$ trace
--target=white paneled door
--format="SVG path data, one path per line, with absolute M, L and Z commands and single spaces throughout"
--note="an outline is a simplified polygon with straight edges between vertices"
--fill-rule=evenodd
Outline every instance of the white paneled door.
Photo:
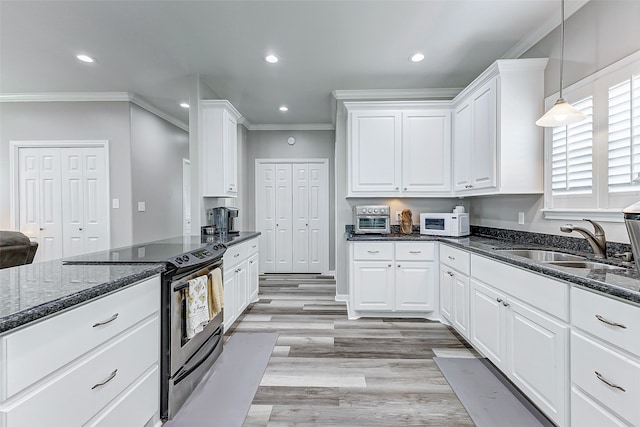
M 287 161 L 277 162 L 257 161 L 256 166 L 256 225 L 261 234 L 260 272 L 265 273 L 301 273 L 314 272 L 319 273 L 328 271 L 328 171 L 327 162 L 305 162 Z
M 22 232 L 39 243 L 35 261 L 42 261 L 77 255 L 109 248 L 107 164 L 104 147 L 79 147 L 75 148 L 61 147 L 46 148 L 38 147 L 19 148 L 18 156 L 19 162 L 18 173 L 19 227 Z

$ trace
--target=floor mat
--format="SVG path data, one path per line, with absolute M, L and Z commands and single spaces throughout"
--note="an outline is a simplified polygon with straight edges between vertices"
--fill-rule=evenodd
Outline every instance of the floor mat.
M 529 427 L 552 426 L 554 425 L 511 384 L 505 378 L 498 378 L 502 375 L 485 359 L 458 358 L 450 358 L 434 357 L 434 361 L 438 366 L 477 427 Z
M 278 337 L 278 333 L 234 333 L 225 345 L 224 350 L 217 361 L 173 419 L 164 424 L 163 427 L 241 427 L 248 412 L 265 370 Z

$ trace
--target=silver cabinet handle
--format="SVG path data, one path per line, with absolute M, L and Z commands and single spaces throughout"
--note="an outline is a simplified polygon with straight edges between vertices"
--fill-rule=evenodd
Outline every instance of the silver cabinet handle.
M 395 187 L 395 190 L 399 190 L 399 187 Z
M 379 251 L 377 250 L 373 251 L 371 250 L 367 250 L 367 252 L 372 254 L 379 253 Z
M 420 251 L 409 251 L 409 253 L 416 254 L 418 254 L 422 252 Z
M 232 191 L 233 189 L 233 187 L 229 187 L 229 191 Z
M 241 254 L 234 254 L 234 257 L 237 257 Z
M 626 392 L 626 390 L 622 387 L 618 385 L 612 383 L 603 377 L 599 372 L 595 371 L 594 372 L 595 374 L 598 379 L 607 385 L 611 387 L 623 391 L 621 392 Z
M 606 319 L 600 315 L 596 314 L 595 317 L 600 321 L 609 325 L 614 326 L 625 329 L 627 328 L 625 325 L 611 321 L 610 321 Z
M 407 189 L 407 187 L 404 187 L 403 190 L 406 191 Z
M 388 267 L 392 267 L 392 265 L 390 264 L 388 264 Z
M 117 319 L 117 318 L 119 314 L 117 313 L 116 313 L 108 319 L 96 323 L 91 327 L 96 327 L 107 324 Z
M 455 260 L 455 257 L 449 256 L 448 255 L 448 259 L 453 260 Z
M 400 268 L 401 266 L 402 265 L 398 264 L 397 267 Z
M 510 304 L 508 302 L 504 301 L 502 301 L 502 305 L 505 307 L 509 306 Z
M 452 277 L 455 275 L 453 272 L 449 271 L 447 271 L 447 274 Z
M 254 262 L 254 260 L 253 260 L 249 262 L 251 263 L 249 264 L 253 264 Z
M 498 297 L 497 299 L 496 297 L 496 301 L 499 303 L 502 303 L 503 301 L 503 299 Z
M 234 271 L 237 273 L 243 271 L 241 270 L 243 269 L 239 268 Z
M 253 245 L 252 248 L 256 248 L 257 246 L 258 245 Z
M 106 384 L 114 378 L 117 374 L 118 369 L 115 369 L 109 376 L 108 378 L 107 378 L 103 381 L 92 386 L 91 388 L 92 390 L 97 388 Z

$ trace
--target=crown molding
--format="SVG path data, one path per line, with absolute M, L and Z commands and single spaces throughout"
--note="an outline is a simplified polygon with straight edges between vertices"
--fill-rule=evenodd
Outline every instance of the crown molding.
M 452 99 L 464 88 L 426 88 L 424 89 L 384 89 L 362 90 L 336 90 L 332 91 L 332 96 L 337 100 L 360 100 L 411 99 Z
M 523 38 L 504 54 L 501 59 L 513 59 L 518 58 L 555 29 L 561 24 L 559 13 L 552 16 L 530 33 Z M 590 0 L 573 0 L 566 3 L 565 17 L 565 21 L 581 8 L 587 4 Z
M 251 131 L 276 131 L 280 130 L 293 131 L 331 131 L 335 130 L 335 126 L 330 123 L 324 124 L 253 124 L 246 128 Z
M 188 124 L 160 110 L 138 95 L 126 92 L 54 92 L 50 93 L 24 93 L 0 94 L 0 102 L 131 102 L 176 126 L 188 132 L 189 128 Z
M 240 121 L 243 117 L 241 113 L 232 105 L 230 101 L 221 99 L 219 100 L 212 100 L 202 99 L 200 101 L 201 105 L 205 105 L 213 107 L 219 107 L 227 109 L 229 112 L 235 116 L 236 121 Z

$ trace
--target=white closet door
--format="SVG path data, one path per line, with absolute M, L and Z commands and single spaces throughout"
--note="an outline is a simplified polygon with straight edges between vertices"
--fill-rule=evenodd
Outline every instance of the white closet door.
M 63 250 L 64 256 L 73 256 L 85 253 L 84 249 L 83 226 L 83 196 L 84 192 L 83 187 L 82 149 L 78 148 L 71 152 L 64 150 L 62 154 L 62 182 L 63 218 Z
M 292 217 L 292 164 L 277 164 L 275 168 L 276 174 L 276 255 L 276 272 L 287 273 L 292 272 L 292 228 L 293 224 Z
M 275 196 L 276 192 L 275 165 L 259 163 L 256 169 L 256 183 L 257 205 L 256 214 L 258 231 L 261 231 L 259 246 L 260 244 L 260 254 L 259 261 L 261 273 L 272 273 L 276 272 L 276 219 Z
M 34 261 L 38 262 L 48 260 L 62 258 L 63 254 L 62 247 L 61 190 L 61 179 L 59 150 L 54 148 L 20 148 L 19 153 L 20 171 L 19 169 L 20 229 L 24 234 L 40 243 Z
M 293 200 L 293 264 L 292 271 L 298 273 L 305 273 L 309 272 L 309 256 L 310 244 L 309 221 L 309 192 L 310 188 L 309 183 L 309 172 L 310 168 L 308 164 L 293 164 L 293 192 L 292 196 Z
M 329 221 L 328 172 L 326 163 L 320 164 L 308 164 L 309 178 L 308 217 L 309 251 L 308 266 L 307 272 L 324 273 L 328 271 L 328 256 L 329 246 L 328 242 L 329 230 Z

